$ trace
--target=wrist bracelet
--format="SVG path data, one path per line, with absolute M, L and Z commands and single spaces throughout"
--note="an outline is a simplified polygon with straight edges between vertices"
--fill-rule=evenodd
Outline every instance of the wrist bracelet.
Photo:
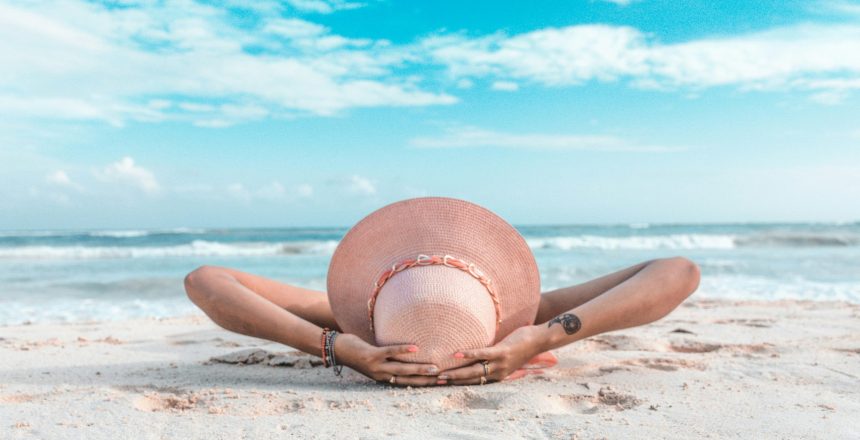
M 327 368 L 330 366 L 327 356 L 327 348 L 326 346 L 327 334 L 330 330 L 326 327 L 327 328 L 323 328 L 321 336 L 321 355 L 324 367 Z
M 333 368 L 335 375 L 341 376 L 342 366 L 336 363 L 335 348 L 335 340 L 339 333 L 333 329 L 329 334 L 327 346 L 328 350 L 327 356 L 330 360 L 331 365 Z
M 334 344 L 337 336 L 338 332 L 325 327 L 322 331 L 321 338 L 321 355 L 324 367 L 326 368 L 330 367 L 334 367 L 334 372 L 336 376 L 341 376 L 343 366 L 336 363 Z

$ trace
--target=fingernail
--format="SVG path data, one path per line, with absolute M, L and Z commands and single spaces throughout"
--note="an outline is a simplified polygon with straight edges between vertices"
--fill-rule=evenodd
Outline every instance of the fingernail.
M 436 378 L 442 381 L 446 381 L 449 377 L 446 375 L 440 375 Z
M 460 359 L 464 358 L 464 354 L 459 352 L 454 354 L 454 357 Z
M 430 367 L 429 367 L 427 371 L 430 374 L 434 374 L 438 372 L 438 368 L 434 366 Z
M 410 346 L 408 349 L 409 352 L 416 352 L 418 351 L 418 347 L 413 345 L 414 346 Z
M 447 380 L 443 380 L 439 379 L 441 380 L 437 380 L 436 384 L 439 385 L 445 385 L 447 382 Z

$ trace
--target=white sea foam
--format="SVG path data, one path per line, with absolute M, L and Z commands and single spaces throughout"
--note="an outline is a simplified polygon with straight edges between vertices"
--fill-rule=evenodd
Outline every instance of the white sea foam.
M 532 249 L 553 249 L 568 250 L 580 248 L 589 248 L 610 250 L 621 249 L 638 249 L 642 250 L 657 249 L 731 249 L 736 247 L 735 236 L 731 235 L 699 234 L 676 234 L 672 235 L 633 236 L 623 237 L 611 237 L 590 235 L 572 236 L 563 236 L 540 238 L 530 238 L 525 240 Z
M 199 228 L 177 227 L 178 228 L 160 229 L 106 230 L 86 231 L 88 230 L 38 230 L 0 231 L 0 237 L 57 237 L 80 236 L 123 238 L 127 238 L 142 237 L 157 234 L 203 234 L 208 230 Z
M 843 301 L 860 302 L 860 283 L 855 281 L 835 282 L 821 282 L 800 278 L 783 281 L 779 281 L 766 277 L 759 277 L 744 275 L 723 275 L 719 276 L 703 276 L 699 287 L 695 296 L 700 297 L 735 299 L 773 300 L 791 299 Z
M 198 264 L 227 262 L 231 266 L 293 284 L 324 291 L 327 259 L 336 248 L 342 229 L 325 228 L 296 230 L 284 229 L 249 230 L 243 229 L 130 229 L 120 230 L 0 232 L 0 325 L 27 321 L 60 322 L 177 315 L 196 311 L 183 290 L 182 278 Z M 539 262 L 542 292 L 577 284 L 614 271 L 635 262 L 669 253 L 691 256 L 702 268 L 702 280 L 696 298 L 847 300 L 860 303 L 860 278 L 856 269 L 860 256 L 860 227 L 788 226 L 653 226 L 628 228 L 532 228 L 524 235 Z
M 646 229 L 650 227 L 650 223 L 632 223 L 628 225 L 629 228 L 634 229 Z
M 94 231 L 87 234 L 94 237 L 102 237 L 125 238 L 140 237 L 149 235 L 150 231 L 140 230 L 107 230 L 103 231 Z
M 304 241 L 271 243 L 263 242 L 246 242 L 228 243 L 200 240 L 195 240 L 190 243 L 170 246 L 25 246 L 0 248 L 0 259 L 84 259 L 107 258 L 139 258 L 205 256 L 270 256 L 288 254 L 331 254 L 337 245 L 337 241 Z
M 141 318 L 157 318 L 195 314 L 200 314 L 199 310 L 182 295 L 177 297 L 156 300 L 124 299 L 109 298 L 105 299 L 85 299 L 59 298 L 39 303 L 29 302 L 7 302 L 0 311 L 0 325 L 13 325 L 25 323 L 59 323 L 89 321 L 111 321 Z
M 204 229 L 181 227 L 165 229 L 135 230 L 104 230 L 87 232 L 89 233 L 85 234 L 94 237 L 128 238 L 141 237 L 160 234 L 202 234 L 208 231 Z

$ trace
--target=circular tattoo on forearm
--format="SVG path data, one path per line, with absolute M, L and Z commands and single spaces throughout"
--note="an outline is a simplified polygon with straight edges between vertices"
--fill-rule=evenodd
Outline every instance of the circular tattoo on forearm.
M 568 335 L 573 334 L 580 330 L 581 326 L 581 322 L 579 318 L 575 315 L 570 313 L 565 313 L 567 314 L 560 315 L 554 318 L 548 322 L 548 327 L 551 327 L 553 324 L 558 323 L 562 324 L 563 328 Z

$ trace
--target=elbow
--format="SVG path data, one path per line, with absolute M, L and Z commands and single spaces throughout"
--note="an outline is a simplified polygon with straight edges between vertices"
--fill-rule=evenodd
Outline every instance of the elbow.
M 212 266 L 204 265 L 197 268 L 186 275 L 184 279 L 184 285 L 188 298 L 193 302 L 198 305 L 207 299 L 207 291 L 204 287 L 205 283 L 215 275 L 217 274 L 219 268 Z
M 673 274 L 677 281 L 681 295 L 683 300 L 697 290 L 700 283 L 701 273 L 699 266 L 691 260 L 685 257 L 679 256 L 667 259 L 667 263 L 671 265 Z

